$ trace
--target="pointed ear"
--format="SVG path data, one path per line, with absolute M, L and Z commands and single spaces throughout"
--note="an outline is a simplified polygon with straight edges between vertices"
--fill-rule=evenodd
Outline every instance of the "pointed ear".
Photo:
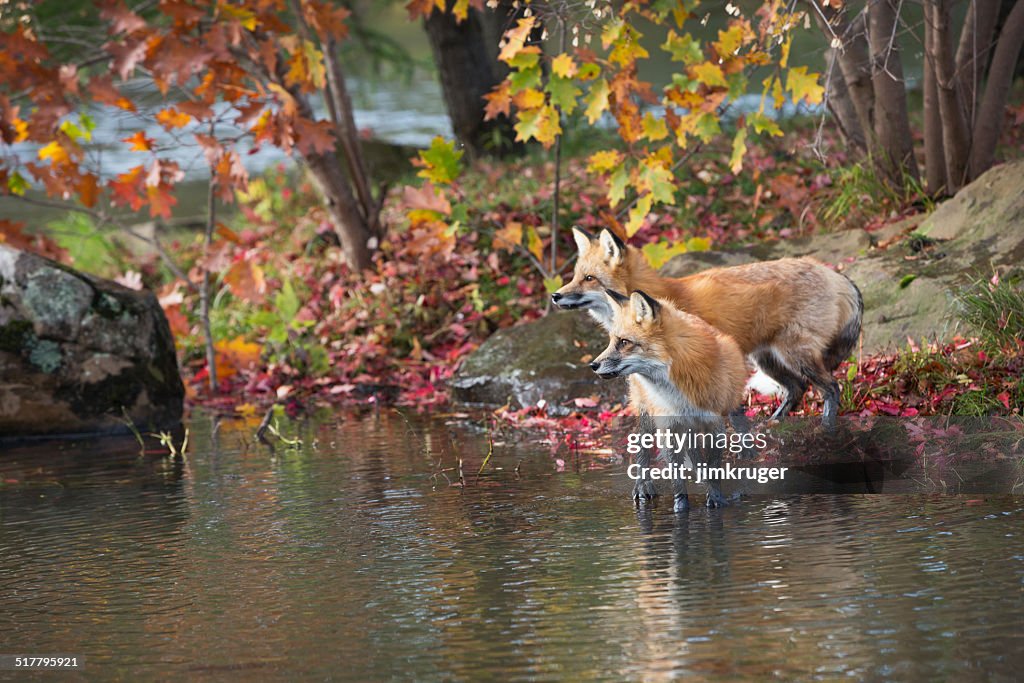
M 573 238 L 581 255 L 589 249 L 591 245 L 591 236 L 580 228 L 574 226 L 572 229 Z
M 604 256 L 609 263 L 617 263 L 624 257 L 625 251 L 625 246 L 624 242 L 607 229 L 603 229 L 600 234 L 599 239 Z
M 611 303 L 620 308 L 629 302 L 629 298 L 619 292 L 609 289 L 604 290 L 606 296 Z
M 655 321 L 659 315 L 661 306 L 658 302 L 642 291 L 634 291 L 630 298 L 631 307 L 637 323 L 645 323 Z

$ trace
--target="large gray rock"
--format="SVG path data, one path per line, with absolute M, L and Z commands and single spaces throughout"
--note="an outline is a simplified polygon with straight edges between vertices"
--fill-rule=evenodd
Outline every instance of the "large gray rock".
M 80 273 L 53 261 L 0 244 L 0 437 L 118 432 L 126 431 L 125 415 L 142 431 L 172 429 L 180 423 L 183 410 L 184 388 L 179 375 L 173 340 L 165 316 L 152 292 L 137 292 L 108 281 Z
M 598 395 L 601 399 L 623 400 L 626 392 L 624 380 L 601 380 L 586 364 L 608 345 L 608 337 L 588 314 L 580 312 L 556 312 L 536 321 L 498 331 L 467 358 L 450 383 L 454 397 L 464 403 L 490 405 L 510 404 L 516 408 L 534 405 L 542 399 L 547 400 L 551 412 L 567 412 L 573 408 L 573 399 Z

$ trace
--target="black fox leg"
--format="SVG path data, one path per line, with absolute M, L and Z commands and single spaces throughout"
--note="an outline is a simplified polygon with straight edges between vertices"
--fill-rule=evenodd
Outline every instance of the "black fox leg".
M 771 416 L 772 420 L 780 419 L 788 415 L 796 406 L 802 398 L 808 383 L 787 367 L 770 351 L 762 351 L 753 356 L 759 368 L 767 375 L 782 386 L 785 391 L 785 396 L 780 405 Z
M 650 467 L 652 449 L 642 447 L 636 459 L 636 464 L 640 466 L 641 475 L 635 482 L 632 493 L 633 501 L 649 500 L 654 498 L 657 494 L 653 481 L 644 474 L 645 470 Z M 638 417 L 637 430 L 638 434 L 653 434 L 655 430 L 655 425 L 653 417 L 642 411 Z
M 829 427 L 835 427 L 839 405 L 840 389 L 837 381 L 821 367 L 812 367 L 804 369 L 811 382 L 822 394 L 824 401 L 822 422 Z
M 709 508 L 720 508 L 725 507 L 728 503 L 726 499 L 722 494 L 720 482 L 715 479 L 709 479 L 705 482 L 708 488 L 706 500 L 706 506 Z M 704 459 L 709 469 L 720 467 L 722 459 L 722 450 L 716 446 L 712 445 L 703 448 Z M 706 431 L 713 433 L 724 430 L 724 423 L 710 423 L 707 427 Z

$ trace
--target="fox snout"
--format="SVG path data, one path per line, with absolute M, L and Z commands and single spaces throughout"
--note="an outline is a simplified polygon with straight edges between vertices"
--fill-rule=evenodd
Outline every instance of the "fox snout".
M 615 367 L 615 363 L 609 359 L 599 359 L 593 361 L 589 364 L 590 368 L 603 379 L 611 379 L 619 376 L 620 372 L 619 368 Z
M 585 303 L 582 299 L 581 295 L 577 293 L 568 293 L 564 294 L 560 292 L 554 292 L 551 298 L 552 302 L 556 307 L 567 310 L 581 307 Z

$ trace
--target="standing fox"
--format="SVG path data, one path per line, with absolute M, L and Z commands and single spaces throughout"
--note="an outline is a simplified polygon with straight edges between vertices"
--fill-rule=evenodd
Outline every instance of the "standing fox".
M 725 417 L 740 405 L 748 374 L 744 358 L 736 342 L 697 317 L 679 310 L 668 300 L 657 300 L 642 291 L 634 291 L 629 298 L 610 290 L 600 293 L 612 315 L 609 325 L 610 344 L 589 366 L 604 379 L 628 375 L 630 404 L 639 417 L 641 433 L 650 432 L 655 418 L 667 418 L 693 426 L 723 430 Z M 653 483 L 641 478 L 634 489 L 634 498 L 653 496 Z M 684 482 L 676 479 L 675 509 L 685 509 L 687 502 Z M 708 497 L 708 506 L 724 505 L 720 490 L 711 482 Z M 637 464 L 644 468 L 649 465 L 650 452 L 643 450 Z
M 607 329 L 615 313 L 604 289 L 629 292 L 642 290 L 655 299 L 665 299 L 680 309 L 697 316 L 734 339 L 743 354 L 750 356 L 762 371 L 785 388 L 785 397 L 771 419 L 787 415 L 801 399 L 809 383 L 821 390 L 824 400 L 823 421 L 834 425 L 839 401 L 839 386 L 831 374 L 851 352 L 860 335 L 863 306 L 860 290 L 848 279 L 810 258 L 791 258 L 713 269 L 680 279 L 660 277 L 648 263 L 640 250 L 627 246 L 609 231 L 604 229 L 597 240 L 575 227 L 572 231 L 579 250 L 573 280 L 552 295 L 553 304 L 564 309 L 584 308 Z

